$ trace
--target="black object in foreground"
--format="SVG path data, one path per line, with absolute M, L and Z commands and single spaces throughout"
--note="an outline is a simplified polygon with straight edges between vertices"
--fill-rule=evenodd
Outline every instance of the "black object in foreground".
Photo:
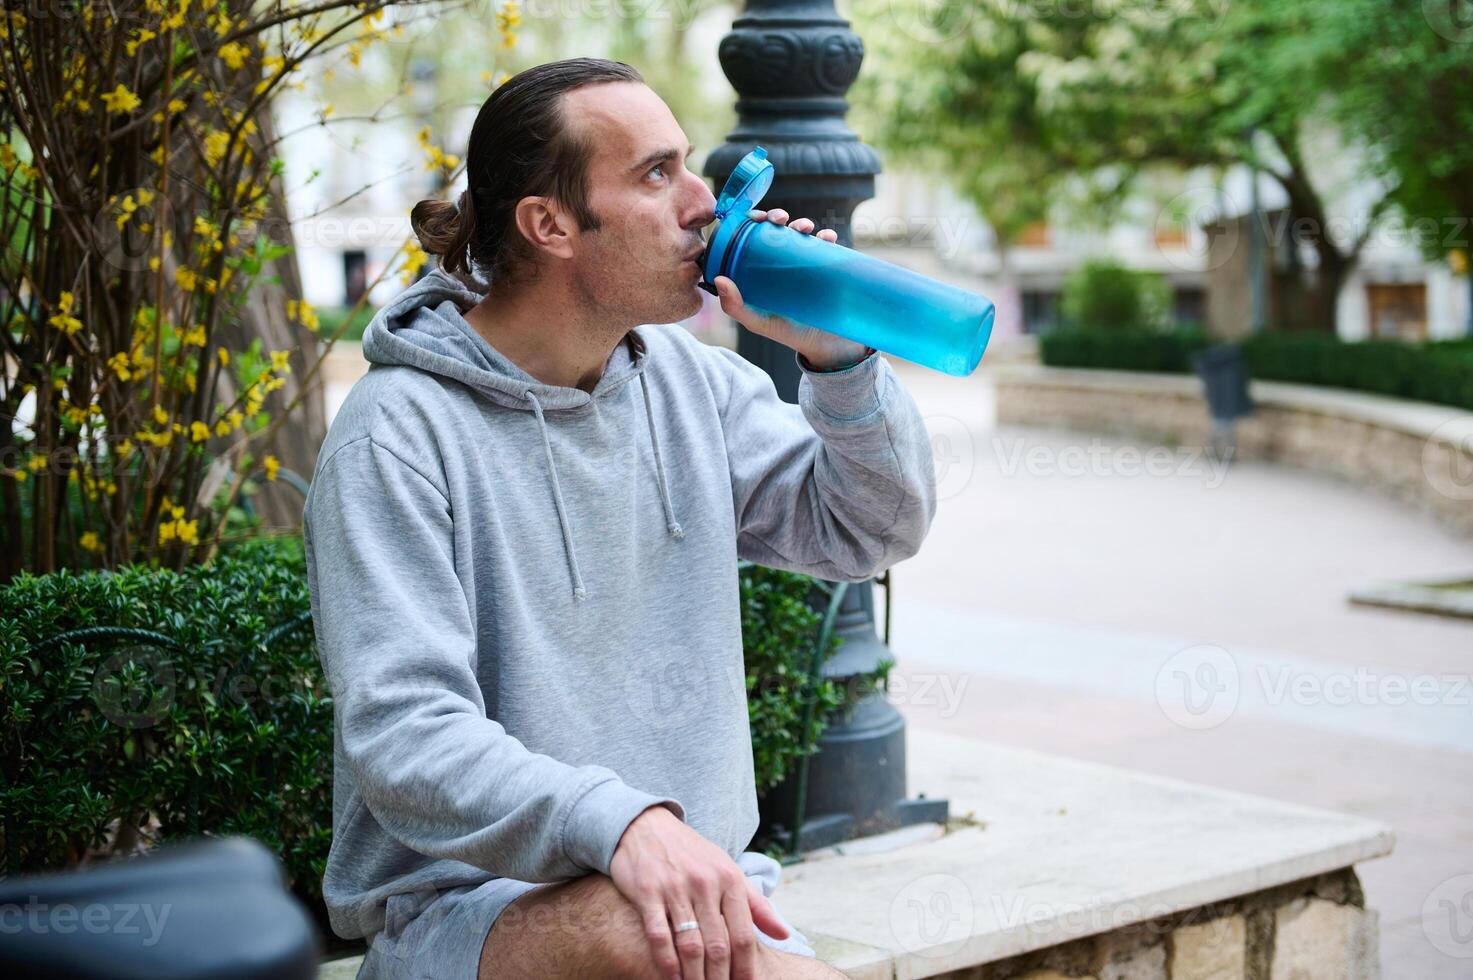
M 182 980 L 186 978 L 302 980 L 316 976 L 320 952 L 318 936 L 306 910 L 287 892 L 278 860 L 265 847 L 247 838 L 226 838 L 165 846 L 145 856 L 95 865 L 75 872 L 0 880 L 0 976 L 37 978 Z

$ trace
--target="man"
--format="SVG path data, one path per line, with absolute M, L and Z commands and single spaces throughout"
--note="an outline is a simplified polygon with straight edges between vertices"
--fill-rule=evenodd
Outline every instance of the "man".
M 471 135 L 462 203 L 422 202 L 412 214 L 421 241 L 443 264 L 382 309 L 364 335 L 370 370 L 346 398 L 320 454 L 305 519 L 316 634 L 336 707 L 334 837 L 323 888 L 335 932 L 372 942 L 360 976 L 499 980 L 524 977 L 837 978 L 769 901 L 781 866 L 747 847 L 758 822 L 742 663 L 737 559 L 857 582 L 917 552 L 936 509 L 929 441 L 915 405 L 882 357 L 848 340 L 747 309 L 731 280 L 718 279 L 723 311 L 793 349 L 803 372 L 799 408 L 780 401 L 766 375 L 730 351 L 701 344 L 677 324 L 701 306 L 693 257 L 713 216 L 713 193 L 683 162 L 690 145 L 667 107 L 626 64 L 579 58 L 534 68 L 506 82 L 482 106 Z

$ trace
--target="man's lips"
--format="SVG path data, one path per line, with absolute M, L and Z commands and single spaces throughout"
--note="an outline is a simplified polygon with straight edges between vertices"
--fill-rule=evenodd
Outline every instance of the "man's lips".
M 702 261 L 706 251 L 704 246 L 686 255 L 681 262 L 682 269 L 690 269 L 694 271 L 698 278 L 702 273 Z

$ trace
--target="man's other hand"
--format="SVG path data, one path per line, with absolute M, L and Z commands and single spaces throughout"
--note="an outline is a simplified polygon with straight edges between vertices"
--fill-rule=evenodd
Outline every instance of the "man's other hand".
M 696 832 L 664 806 L 652 806 L 632 821 L 619 841 L 611 863 L 610 877 L 621 894 L 640 911 L 645 932 L 661 970 L 671 980 L 753 980 L 758 941 L 755 927 L 780 940 L 790 935 L 771 905 L 726 852 Z M 699 928 L 675 933 L 675 924 L 691 921 L 699 922 Z
M 735 282 L 726 276 L 717 276 L 713 281 L 723 312 L 755 333 L 769 338 L 802 354 L 811 366 L 821 371 L 851 365 L 861 360 L 869 350 L 865 346 L 820 329 L 797 323 L 785 317 L 747 307 Z M 813 234 L 815 225 L 812 219 L 800 218 L 789 222 L 789 214 L 780 208 L 766 211 L 754 210 L 749 213 L 755 221 L 765 220 L 777 225 L 785 225 L 803 234 Z M 815 237 L 836 244 L 837 234 L 833 229 L 822 229 Z

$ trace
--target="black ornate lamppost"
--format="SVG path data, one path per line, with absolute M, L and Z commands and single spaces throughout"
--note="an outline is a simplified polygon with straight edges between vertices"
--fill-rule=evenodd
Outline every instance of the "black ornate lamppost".
M 748 0 L 746 10 L 719 44 L 721 68 L 738 93 L 736 128 L 705 162 L 703 172 L 719 191 L 740 159 L 758 144 L 765 147 L 777 176 L 760 207 L 786 209 L 792 216 L 813 218 L 817 227 L 835 229 L 839 243 L 852 248 L 851 219 L 854 207 L 874 194 L 874 175 L 881 171 L 880 157 L 847 126 L 845 94 L 858 75 L 864 52 L 862 41 L 829 0 Z M 872 692 L 829 723 L 802 779 L 790 776 L 762 798 L 762 826 L 769 832 L 780 825 L 790 850 L 819 847 L 924 821 L 946 821 L 947 800 L 905 798 L 905 722 L 881 690 Z M 844 589 L 833 628 L 844 641 L 836 655 L 822 666 L 822 674 L 844 687 L 889 658 L 889 650 L 876 634 L 872 582 Z M 796 404 L 801 373 L 790 349 L 739 327 L 738 352 L 769 373 L 781 398 Z M 796 829 L 792 823 L 795 812 L 803 814 Z

